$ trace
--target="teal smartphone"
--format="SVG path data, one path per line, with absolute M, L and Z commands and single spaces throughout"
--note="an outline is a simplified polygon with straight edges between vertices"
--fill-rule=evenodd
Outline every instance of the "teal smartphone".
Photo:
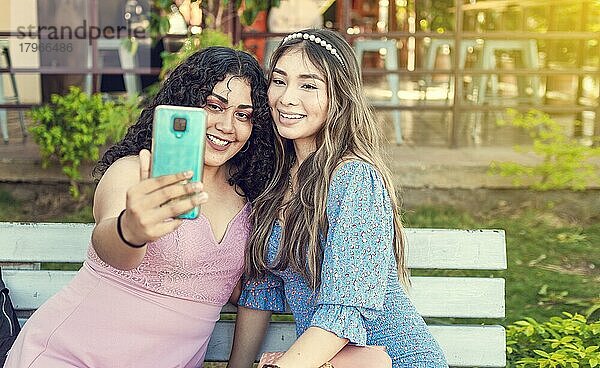
M 177 173 L 190 170 L 194 173 L 189 181 L 193 182 L 202 181 L 206 133 L 206 112 L 201 108 L 164 105 L 160 105 L 155 108 L 153 119 L 153 129 L 151 175 L 155 177 Z M 200 208 L 196 207 L 190 211 L 179 216 L 184 219 L 194 219 L 199 216 Z

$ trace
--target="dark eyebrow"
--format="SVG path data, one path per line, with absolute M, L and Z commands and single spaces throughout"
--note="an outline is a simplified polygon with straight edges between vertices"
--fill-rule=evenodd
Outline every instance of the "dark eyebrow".
M 212 96 L 216 98 L 222 102 L 226 104 L 228 103 L 228 102 L 227 98 L 224 97 L 217 94 L 213 92 L 209 95 Z
M 274 68 L 273 71 L 273 73 L 277 73 L 283 75 L 283 76 L 287 76 L 287 73 L 280 69 L 276 68 Z
M 212 96 L 216 98 L 225 104 L 228 104 L 228 102 L 227 98 L 224 97 L 217 94 L 213 92 L 209 95 Z M 253 109 L 253 106 L 251 105 L 241 104 L 237 106 L 237 108 L 246 109 Z
M 315 79 L 325 83 L 325 82 L 323 79 L 323 78 L 316 74 L 303 74 L 299 75 L 300 80 L 301 79 Z M 277 73 L 282 75 L 286 77 L 288 76 L 286 72 L 280 69 L 276 68 L 274 68 L 273 71 L 273 73 Z
M 299 78 L 304 79 L 315 79 L 320 81 L 324 83 L 326 82 L 318 75 L 316 74 L 301 74 L 299 77 Z

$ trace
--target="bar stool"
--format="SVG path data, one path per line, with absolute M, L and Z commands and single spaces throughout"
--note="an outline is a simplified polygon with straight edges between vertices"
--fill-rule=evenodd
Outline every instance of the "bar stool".
M 136 54 L 132 54 L 124 45 L 121 39 L 97 39 L 97 47 L 98 51 L 118 51 L 121 68 L 126 69 L 132 69 L 137 67 Z M 139 95 L 141 88 L 141 78 L 137 75 L 133 73 L 125 73 L 123 77 L 126 90 L 129 96 Z M 88 74 L 86 77 L 86 92 L 91 95 L 92 89 L 92 75 Z M 88 54 L 88 67 L 92 68 L 92 51 L 90 47 Z M 103 65 L 102 58 L 99 58 L 98 67 L 102 67 Z
M 16 80 L 14 73 L 10 72 L 10 80 L 12 85 L 13 95 L 12 97 L 6 97 L 5 95 L 3 79 L 0 73 L 0 104 L 11 101 L 19 105 L 20 101 Z M 9 139 L 8 130 L 8 115 L 6 109 L 0 109 L 0 129 L 4 143 L 8 143 Z M 7 68 L 11 68 L 12 64 L 9 49 L 9 45 L 8 40 L 0 40 L 0 53 L 5 57 Z M 19 109 L 19 120 L 23 138 L 24 141 L 27 136 L 27 130 L 25 125 L 24 114 L 23 110 Z
M 369 39 L 365 40 L 355 40 L 354 47 L 359 66 L 362 67 L 362 60 L 364 52 L 378 52 L 382 49 L 386 49 L 385 60 L 385 68 L 389 71 L 398 71 L 398 61 L 396 41 L 394 40 L 382 40 Z M 398 74 L 387 74 L 387 80 L 392 93 L 391 100 L 389 101 L 389 105 L 394 106 L 399 106 L 399 100 L 398 94 L 399 88 L 399 78 Z M 396 143 L 401 145 L 403 141 L 402 137 L 400 111 L 396 109 L 392 113 L 395 132 Z
M 486 40 L 483 44 L 482 51 L 477 63 L 478 69 L 486 71 L 490 71 L 490 74 L 483 74 L 474 80 L 473 86 L 474 90 L 472 94 L 477 105 L 482 105 L 487 102 L 487 98 L 488 79 L 490 82 L 491 97 L 495 99 L 498 93 L 498 79 L 495 70 L 497 70 L 497 62 L 495 54 L 498 51 L 518 51 L 521 53 L 523 66 L 528 69 L 539 69 L 539 59 L 537 41 L 533 39 L 528 40 Z M 531 96 L 526 98 L 533 100 L 532 101 L 535 106 L 541 104 L 540 87 L 540 80 L 539 76 L 535 75 L 531 77 L 531 86 L 532 92 Z M 483 111 L 475 113 L 475 120 L 473 124 L 472 137 L 475 143 L 479 143 L 482 126 Z M 519 93 L 519 97 L 528 95 L 525 80 L 526 76 L 519 76 L 517 80 Z M 501 118 L 500 114 L 496 112 L 496 118 Z
M 478 68 L 482 70 L 490 70 L 492 76 L 496 76 L 496 79 L 492 79 L 491 88 L 492 96 L 496 98 L 498 89 L 497 76 L 493 71 L 497 66 L 495 54 L 496 51 L 520 51 L 522 55 L 523 66 L 528 69 L 539 69 L 539 62 L 538 49 L 536 40 L 532 39 L 530 40 L 486 40 L 483 45 L 481 56 L 478 61 Z M 477 89 L 476 94 L 476 103 L 479 104 L 486 102 L 486 95 L 488 84 L 489 74 L 483 74 L 474 85 Z M 537 75 L 531 77 L 532 98 L 535 104 L 541 103 L 540 88 L 540 79 Z M 518 77 L 519 96 L 526 96 L 526 90 L 525 77 Z
M 451 39 L 438 39 L 432 38 L 425 55 L 423 65 L 423 70 L 434 70 L 438 52 L 442 47 L 448 47 L 455 52 L 455 40 Z M 474 48 L 477 44 L 477 40 L 465 39 L 460 41 L 460 48 L 458 51 L 458 68 L 462 70 L 465 67 L 467 54 L 470 49 Z M 424 93 L 425 99 L 427 99 L 427 87 L 432 84 L 432 74 L 428 74 L 423 78 L 424 84 Z M 446 100 L 448 100 L 450 95 L 454 93 L 454 85 L 453 80 L 454 76 L 450 74 L 446 96 Z

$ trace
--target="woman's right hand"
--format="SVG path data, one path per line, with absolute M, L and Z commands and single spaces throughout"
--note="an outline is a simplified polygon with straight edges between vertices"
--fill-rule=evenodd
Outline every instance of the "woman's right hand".
M 193 172 L 185 172 L 153 178 L 150 178 L 150 168 L 151 154 L 147 149 L 139 152 L 140 181 L 128 189 L 126 193 L 126 209 L 121 219 L 121 225 L 124 237 L 129 243 L 140 244 L 155 240 L 173 231 L 180 226 L 183 220 L 177 218 L 178 215 L 188 212 L 193 208 L 207 202 L 208 194 L 203 191 L 202 182 L 186 183 L 192 176 Z

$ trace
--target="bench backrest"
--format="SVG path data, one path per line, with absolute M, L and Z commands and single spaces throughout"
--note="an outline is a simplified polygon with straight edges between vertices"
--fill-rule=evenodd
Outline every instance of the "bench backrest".
M 486 277 L 447 276 L 441 277 L 413 277 L 409 295 L 422 316 L 428 319 L 429 328 L 441 345 L 451 366 L 504 367 L 506 363 L 505 348 L 505 331 L 502 326 L 487 324 L 469 324 L 467 320 L 454 325 L 444 318 L 502 319 L 505 315 L 505 287 L 503 278 Z M 497 270 L 506 269 L 506 251 L 504 230 L 482 230 L 406 229 L 408 245 L 407 264 L 412 269 Z M 84 259 L 92 231 L 93 224 L 39 223 L 0 223 L 0 263 L 19 263 L 32 264 L 47 262 L 81 263 Z M 30 311 L 36 309 L 72 279 L 76 271 L 46 271 L 30 267 L 26 269 L 10 269 L 3 267 L 2 275 L 11 292 L 11 297 L 18 311 Z M 226 361 L 229 355 L 234 327 L 234 323 L 230 321 L 219 321 L 214 331 L 206 357 L 208 361 Z M 293 322 L 272 322 L 263 349 L 267 351 L 281 351 L 290 346 L 296 338 Z M 222 312 L 235 313 L 235 307 L 227 305 Z M 438 325 L 430 321 L 435 318 L 438 322 L 443 322 Z

